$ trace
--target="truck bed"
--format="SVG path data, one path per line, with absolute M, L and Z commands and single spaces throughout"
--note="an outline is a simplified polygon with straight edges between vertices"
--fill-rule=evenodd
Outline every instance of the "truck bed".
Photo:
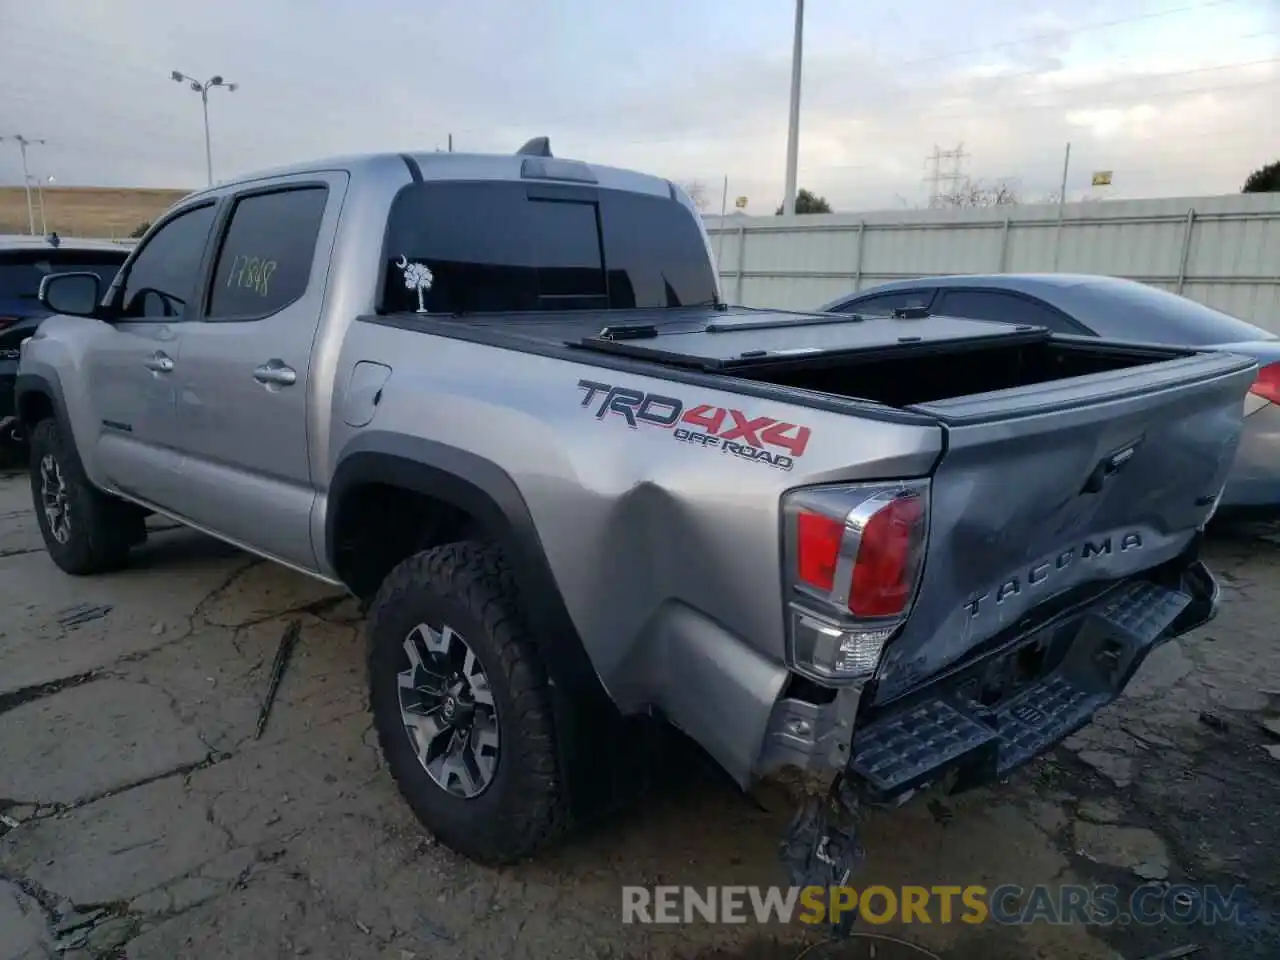
M 396 321 L 437 334 L 521 349 L 546 348 L 580 350 L 653 362 L 662 366 L 713 373 L 759 370 L 779 364 L 853 356 L 886 356 L 906 350 L 910 353 L 967 346 L 1043 341 L 1049 334 L 1039 328 L 944 317 L 901 320 L 741 308 L 701 306 L 658 310 L 572 311 L 461 315 L 394 315 L 376 320 Z
M 877 673 L 874 701 L 882 704 L 907 694 L 928 678 L 967 662 L 1048 599 L 1096 584 L 1117 583 L 1178 556 L 1211 514 L 1238 445 L 1241 404 L 1257 368 L 1251 357 L 1057 336 L 1039 328 L 940 317 L 866 320 L 740 309 L 693 308 L 676 310 L 462 318 L 410 317 L 369 318 L 403 328 L 604 367 L 620 365 L 663 379 L 691 378 L 733 393 L 766 388 L 783 402 L 861 416 L 903 419 L 903 429 L 944 429 L 943 453 L 933 469 L 926 574 L 905 627 L 888 643 Z M 854 442 L 846 453 L 851 468 L 872 454 Z
M 652 311 L 598 311 L 458 316 L 420 315 L 362 318 L 444 336 L 608 366 L 620 361 L 656 367 L 670 375 L 691 374 L 781 388 L 791 401 L 813 406 L 814 396 L 924 412 L 934 419 L 948 419 L 936 403 L 1097 374 L 1115 374 L 1132 368 L 1192 356 L 1195 352 L 1174 347 L 1108 343 L 1094 338 L 1056 336 L 1043 328 L 948 317 L 892 318 L 786 312 L 743 308 L 692 307 Z

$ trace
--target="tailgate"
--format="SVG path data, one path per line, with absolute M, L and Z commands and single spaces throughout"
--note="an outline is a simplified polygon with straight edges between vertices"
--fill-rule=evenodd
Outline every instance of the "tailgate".
M 947 446 L 932 483 L 928 544 L 920 590 L 905 626 L 884 652 L 878 675 L 876 702 L 890 700 L 964 657 L 1049 598 L 1090 582 L 1119 579 L 1176 557 L 1206 521 L 1228 474 L 1240 436 L 1242 402 L 1257 370 L 1253 359 L 1225 353 L 1203 353 L 1137 367 L 920 405 L 912 408 L 939 418 L 947 432 Z

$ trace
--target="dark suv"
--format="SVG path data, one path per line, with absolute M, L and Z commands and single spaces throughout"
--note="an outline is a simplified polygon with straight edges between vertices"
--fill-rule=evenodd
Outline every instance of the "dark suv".
M 62 239 L 52 233 L 49 237 L 0 235 L 0 447 L 10 447 L 17 438 L 15 432 L 14 387 L 22 340 L 31 335 L 49 311 L 39 304 L 38 295 L 41 280 L 50 274 L 77 271 L 92 271 L 102 278 L 102 289 L 106 289 L 130 251 L 129 245 L 102 240 Z

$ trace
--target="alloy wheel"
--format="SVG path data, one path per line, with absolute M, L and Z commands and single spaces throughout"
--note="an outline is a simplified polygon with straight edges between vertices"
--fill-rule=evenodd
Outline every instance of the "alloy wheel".
M 420 763 L 439 787 L 462 799 L 476 798 L 489 786 L 496 772 L 499 752 L 498 716 L 488 677 L 475 654 L 460 634 L 446 626 L 438 630 L 423 623 L 411 630 L 403 644 L 409 667 L 398 675 L 401 719 Z
M 71 533 L 71 520 L 67 485 L 64 479 L 58 461 L 50 454 L 45 454 L 40 463 L 40 477 L 42 506 L 50 533 L 59 544 L 67 544 Z

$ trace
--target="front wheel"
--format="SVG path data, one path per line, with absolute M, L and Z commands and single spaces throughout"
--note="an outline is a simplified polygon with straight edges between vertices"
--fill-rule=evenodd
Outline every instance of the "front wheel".
M 382 752 L 399 789 L 418 819 L 448 847 L 477 862 L 496 865 L 515 862 L 554 842 L 568 826 L 567 806 L 551 718 L 550 694 L 545 669 L 519 614 L 515 583 L 496 545 L 467 541 L 443 546 L 411 556 L 390 573 L 373 603 L 368 625 L 370 700 Z
M 131 546 L 146 538 L 141 511 L 94 488 L 86 475 L 72 442 L 55 419 L 47 418 L 37 424 L 30 439 L 30 479 L 37 521 L 48 553 L 58 567 L 68 574 L 85 575 L 109 571 L 124 566 Z

